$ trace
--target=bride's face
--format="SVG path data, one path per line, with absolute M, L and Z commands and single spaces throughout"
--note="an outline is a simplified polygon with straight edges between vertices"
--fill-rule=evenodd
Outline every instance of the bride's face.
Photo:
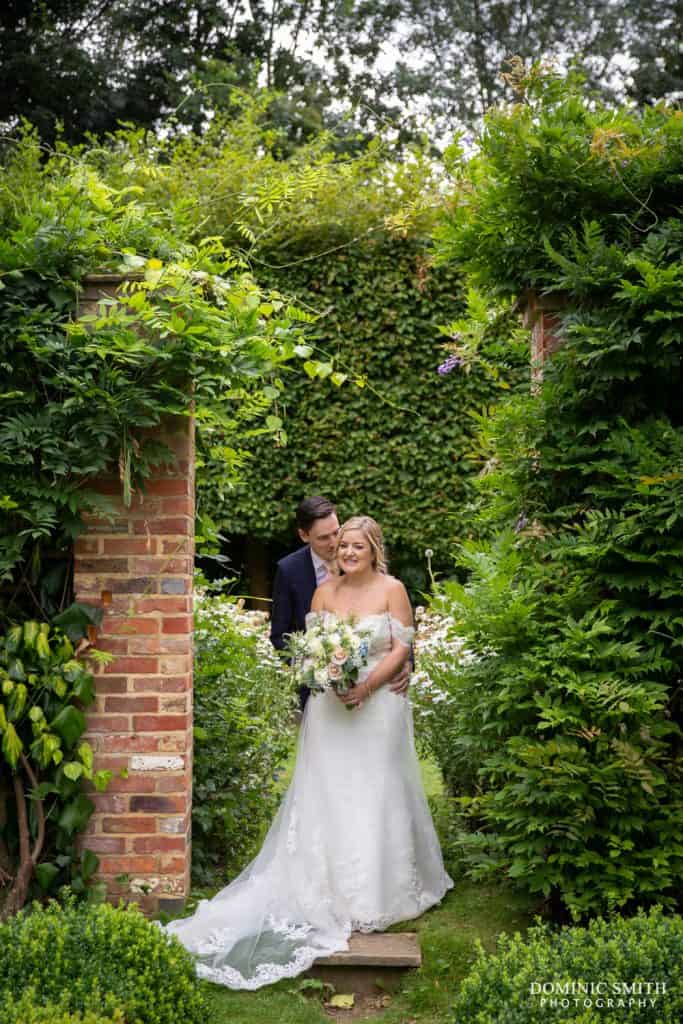
M 349 530 L 344 532 L 339 543 L 337 553 L 338 566 L 348 575 L 361 573 L 372 567 L 373 559 L 371 547 L 362 530 Z

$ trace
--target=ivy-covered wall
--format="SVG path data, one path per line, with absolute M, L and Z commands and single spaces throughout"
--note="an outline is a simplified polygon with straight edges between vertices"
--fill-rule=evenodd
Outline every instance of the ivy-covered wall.
M 279 270 L 261 264 L 258 271 L 260 280 L 296 297 L 299 303 L 325 313 L 319 322 L 317 344 L 335 357 L 335 367 L 350 377 L 340 388 L 328 378 L 311 385 L 291 374 L 279 411 L 287 434 L 287 446 L 259 445 L 257 455 L 246 465 L 236 491 L 220 494 L 206 471 L 200 484 L 200 506 L 214 517 L 224 533 L 247 535 L 294 546 L 293 511 L 303 495 L 321 492 L 337 501 L 342 518 L 363 512 L 375 516 L 385 529 L 393 569 L 418 589 L 426 584 L 425 548 L 433 549 L 435 564 L 447 565 L 453 538 L 467 535 L 466 505 L 473 467 L 468 458 L 475 424 L 471 414 L 489 403 L 500 386 L 477 366 L 469 373 L 457 368 L 445 375 L 436 371 L 446 357 L 439 327 L 462 313 L 464 302 L 460 278 L 450 267 L 431 267 L 429 246 L 420 238 L 385 236 L 366 239 L 317 258 L 303 258 L 315 248 L 315 239 L 302 243 L 290 266 Z M 350 382 L 358 375 L 368 380 L 363 388 Z

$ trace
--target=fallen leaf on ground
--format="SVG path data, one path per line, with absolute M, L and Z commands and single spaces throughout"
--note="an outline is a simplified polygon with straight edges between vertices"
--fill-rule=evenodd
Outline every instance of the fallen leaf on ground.
M 349 1009 L 354 1006 L 355 998 L 354 993 L 349 994 L 335 994 L 331 999 L 327 1005 L 331 1007 Z

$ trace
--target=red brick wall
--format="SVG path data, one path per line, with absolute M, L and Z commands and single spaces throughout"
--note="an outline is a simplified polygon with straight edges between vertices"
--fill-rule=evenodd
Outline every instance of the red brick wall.
M 95 646 L 115 655 L 113 662 L 96 673 L 96 704 L 88 716 L 87 738 L 95 751 L 95 770 L 111 769 L 115 774 L 106 792 L 88 794 L 97 807 L 81 843 L 100 857 L 99 878 L 105 881 L 110 899 L 135 899 L 145 911 L 178 908 L 189 893 L 191 843 L 192 735 L 192 576 L 194 549 L 194 426 L 191 419 L 179 417 L 169 421 L 154 435 L 177 453 L 177 467 L 165 467 L 125 509 L 119 479 L 101 480 L 95 487 L 115 503 L 115 521 L 90 519 L 85 534 L 76 541 L 74 573 L 76 600 L 103 606 L 104 615 Z M 122 768 L 128 777 L 118 777 Z
M 542 366 L 545 361 L 561 343 L 560 320 L 558 313 L 566 306 L 567 298 L 563 293 L 556 293 L 546 296 L 527 291 L 524 311 L 525 325 L 531 329 L 531 357 L 532 379 L 539 382 L 542 378 Z

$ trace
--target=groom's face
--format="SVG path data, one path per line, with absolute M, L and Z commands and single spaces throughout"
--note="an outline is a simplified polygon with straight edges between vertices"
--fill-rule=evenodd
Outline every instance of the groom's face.
M 335 556 L 337 537 L 339 530 L 339 522 L 335 513 L 323 518 L 315 520 L 308 531 L 300 529 L 298 534 L 304 543 L 308 543 L 313 551 L 321 558 L 326 561 L 331 561 Z

